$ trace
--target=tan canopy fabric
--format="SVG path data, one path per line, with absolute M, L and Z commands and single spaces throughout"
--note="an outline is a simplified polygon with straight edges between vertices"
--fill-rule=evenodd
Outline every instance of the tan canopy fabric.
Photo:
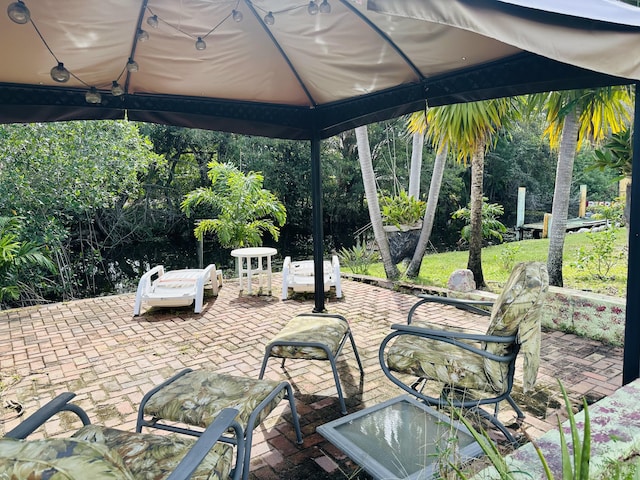
M 640 44 L 639 9 L 606 0 L 544 2 L 554 13 L 519 5 L 532 2 L 445 0 L 406 1 L 384 0 L 243 0 L 85 0 L 3 0 L 4 11 L 15 5 L 28 9 L 31 18 L 23 24 L 14 23 L 6 14 L 0 16 L 0 122 L 74 119 L 79 118 L 123 118 L 126 112 L 131 119 L 289 138 L 311 138 L 314 131 L 325 137 L 356 126 L 423 108 L 425 97 L 434 105 L 553 89 L 625 83 L 617 77 L 640 79 L 639 55 L 628 54 Z M 49 73 L 60 61 L 71 76 L 65 83 L 55 82 Z M 94 86 L 101 97 L 99 104 L 88 104 L 84 95 Z M 114 82 L 125 91 L 122 96 L 111 95 Z M 136 62 L 138 71 L 127 70 L 128 61 Z M 581 18 L 574 10 L 591 14 Z

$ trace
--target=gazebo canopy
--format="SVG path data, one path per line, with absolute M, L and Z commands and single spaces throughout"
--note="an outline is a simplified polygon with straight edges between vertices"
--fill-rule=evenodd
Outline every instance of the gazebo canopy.
M 435 105 L 552 90 L 621 83 L 640 78 L 640 65 L 635 51 L 640 37 L 640 9 L 608 0 L 568 1 L 431 0 L 427 1 L 361 0 L 180 0 L 26 0 L 22 2 L 3 1 L 8 8 L 28 10 L 31 18 L 23 24 L 13 23 L 6 14 L 0 20 L 0 38 L 4 47 L 0 53 L 0 122 L 122 118 L 233 132 L 297 139 L 325 138 L 347 129 L 424 108 L 424 99 Z M 50 71 L 59 64 L 71 75 L 66 82 L 54 81 Z M 88 104 L 84 96 L 93 86 L 101 95 L 100 103 Z M 115 81 L 124 93 L 116 97 L 111 92 Z
M 432 106 L 546 91 L 632 83 L 640 80 L 640 9 L 612 0 L 218 0 L 10 0 L 2 0 L 7 15 L 0 15 L 0 123 L 120 118 L 282 138 L 311 140 L 314 211 L 314 257 L 316 265 L 316 309 L 322 309 L 322 230 L 319 140 L 357 126 L 423 109 L 426 101 Z M 640 345 L 640 297 L 627 295 L 626 345 Z M 629 266 L 639 262 L 640 204 L 634 202 L 631 213 Z M 640 376 L 640 351 L 625 349 L 625 382 Z M 640 285 L 640 270 L 629 267 L 629 291 L 636 291 Z M 640 141 L 634 139 L 634 164 L 640 164 Z M 633 197 L 640 198 L 640 180 L 633 182 Z

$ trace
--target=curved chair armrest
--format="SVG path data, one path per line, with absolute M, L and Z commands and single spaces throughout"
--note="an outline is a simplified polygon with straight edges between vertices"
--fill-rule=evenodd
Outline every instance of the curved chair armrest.
M 216 418 L 201 435 L 193 446 L 166 480 L 188 480 L 198 466 L 217 442 L 222 435 L 230 428 L 234 429 L 236 438 L 240 439 L 244 438 L 242 427 L 234 420 L 238 413 L 238 409 L 226 408 L 220 412 Z M 244 445 L 242 441 L 237 441 L 236 463 L 232 478 L 234 480 L 241 478 L 244 456 Z
M 388 335 L 383 341 L 380 347 L 380 352 L 382 352 L 387 343 L 393 338 L 402 335 L 411 335 L 442 342 L 447 343 L 489 359 L 500 362 L 510 362 L 517 354 L 517 352 L 513 352 L 506 355 L 497 355 L 475 346 L 464 341 L 503 343 L 508 344 L 516 342 L 517 336 L 501 336 L 478 334 L 454 331 L 430 329 L 416 326 L 398 324 L 394 324 L 390 327 L 395 331 Z
M 53 416 L 63 411 L 69 411 L 75 413 L 80 419 L 85 426 L 91 423 L 85 411 L 80 407 L 74 404 L 68 402 L 77 395 L 71 392 L 66 392 L 59 395 L 44 405 L 13 429 L 5 434 L 6 438 L 20 439 L 24 439 L 42 425 Z
M 490 312 L 479 307 L 483 306 L 488 307 L 492 306 L 494 302 L 485 300 L 475 300 L 463 299 L 424 294 L 419 294 L 418 296 L 421 300 L 416 303 L 410 310 L 408 316 L 408 324 L 410 324 L 414 313 L 418 307 L 427 303 L 438 303 L 451 306 L 480 315 L 489 316 Z

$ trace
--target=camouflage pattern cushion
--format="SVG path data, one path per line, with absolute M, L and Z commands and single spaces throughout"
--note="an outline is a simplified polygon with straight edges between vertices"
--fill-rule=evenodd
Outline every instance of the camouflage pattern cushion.
M 157 435 L 126 432 L 94 425 L 87 425 L 74 434 L 74 438 L 106 446 L 118 453 L 136 480 L 159 480 L 167 478 L 195 443 L 194 439 L 181 436 L 169 435 Z M 233 446 L 218 442 L 192 475 L 191 480 L 228 480 L 233 463 Z M 80 478 L 93 480 L 94 477 L 90 476 L 86 474 Z
M 447 343 L 411 335 L 402 335 L 397 337 L 387 352 L 387 364 L 391 370 L 399 372 L 427 378 L 447 384 L 454 384 L 462 388 L 484 390 L 489 387 L 484 369 L 483 358 L 468 351 Z M 443 329 L 425 322 L 415 321 L 411 325 L 432 329 Z M 467 341 L 467 343 L 480 348 L 480 345 L 474 342 Z
M 184 375 L 162 389 L 151 397 L 144 407 L 144 414 L 149 416 L 183 423 L 204 428 L 211 424 L 224 408 L 236 408 L 239 412 L 235 420 L 246 430 L 249 416 L 262 401 L 274 390 L 279 386 L 281 382 L 269 380 L 263 380 L 219 374 L 204 369 L 190 372 Z M 286 390 L 282 389 L 269 404 L 259 413 L 256 425 L 260 423 L 280 402 L 284 397 Z
M 128 470 L 119 454 L 105 445 L 88 443 L 77 439 L 67 439 L 19 440 L 7 438 L 0 438 L 0 478 L 15 480 L 47 480 L 51 479 L 60 480 L 106 480 L 121 479 L 132 480 L 136 477 Z
M 517 334 L 517 340 L 521 345 L 520 354 L 524 359 L 524 369 L 523 387 L 525 392 L 533 388 L 537 375 L 539 364 L 541 333 L 540 328 L 540 318 L 549 283 L 546 264 L 538 262 L 518 263 L 514 268 L 502 292 L 493 306 L 487 335 L 509 336 Z M 495 391 L 502 392 L 506 387 L 508 364 L 485 359 L 485 367 L 489 381 Z M 485 349 L 489 352 L 499 355 L 505 355 L 511 348 L 508 344 L 492 343 L 487 343 Z
M 344 318 L 318 314 L 314 315 L 300 315 L 293 318 L 270 343 L 274 343 L 283 341 L 300 343 L 299 345 L 289 346 L 276 345 L 271 350 L 270 356 L 282 358 L 299 358 L 317 360 L 324 360 L 328 359 L 326 352 L 322 348 L 306 346 L 304 345 L 310 343 L 320 343 L 326 345 L 334 356 L 349 328 L 347 321 Z

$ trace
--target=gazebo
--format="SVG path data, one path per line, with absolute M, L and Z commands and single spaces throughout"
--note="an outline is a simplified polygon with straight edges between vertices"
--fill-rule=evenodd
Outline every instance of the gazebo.
M 87 119 L 127 119 L 308 141 L 311 161 L 316 292 L 315 310 L 324 310 L 322 263 L 323 250 L 320 141 L 342 131 L 433 106 L 538 92 L 636 83 L 640 80 L 640 9 L 612 0 L 366 0 L 66 0 L 4 0 L 7 14 L 0 18 L 1 59 L 0 86 L 0 122 L 36 122 Z M 632 346 L 640 345 L 640 297 L 627 295 L 624 384 L 640 376 L 640 351 Z M 640 272 L 633 268 L 640 255 L 640 180 L 633 181 L 629 258 L 628 292 L 640 287 Z M 634 177 L 640 176 L 640 141 L 634 136 Z M 640 102 L 636 96 L 636 128 L 640 117 Z

